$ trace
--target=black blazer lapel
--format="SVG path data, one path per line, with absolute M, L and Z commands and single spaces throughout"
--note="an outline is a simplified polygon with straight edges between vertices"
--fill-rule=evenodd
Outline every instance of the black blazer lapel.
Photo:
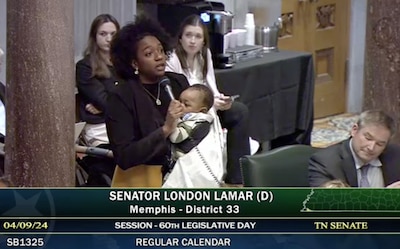
M 355 167 L 355 163 L 353 157 L 351 153 L 349 141 L 351 140 L 347 140 L 343 142 L 342 141 L 341 152 L 340 150 L 342 160 L 341 164 L 344 172 L 347 179 L 346 179 L 350 186 L 353 187 L 358 187 L 357 174 L 356 168 Z
M 143 137 L 153 132 L 158 128 L 162 126 L 164 121 L 160 113 L 156 109 L 151 106 L 153 105 L 152 101 L 144 90 L 139 84 L 139 82 L 132 80 L 126 82 L 130 85 L 132 94 L 131 101 L 133 101 L 137 116 L 136 117 L 139 121 L 140 125 L 138 126 Z
M 148 95 L 138 81 L 134 79 L 130 79 L 125 83 L 129 85 L 125 87 L 126 93 L 124 92 L 125 101 L 128 103 L 133 100 L 133 105 L 135 109 L 136 117 L 139 121 L 140 125 L 139 129 L 143 137 L 153 132 L 164 124 L 164 118 L 157 109 L 153 107 L 154 104 L 152 99 Z M 170 79 L 171 83 L 172 90 L 175 97 L 179 96 L 183 90 L 189 86 L 188 82 L 184 75 L 170 72 L 166 72 L 165 75 Z

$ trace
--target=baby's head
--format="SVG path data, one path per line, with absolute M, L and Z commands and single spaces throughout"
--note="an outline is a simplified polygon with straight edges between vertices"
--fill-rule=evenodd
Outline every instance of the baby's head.
M 322 185 L 321 186 L 321 187 L 328 188 L 342 188 L 351 187 L 348 184 L 340 180 L 333 180 L 326 182 Z
M 204 85 L 200 84 L 196 84 L 189 87 L 181 93 L 180 98 L 180 102 L 184 104 L 184 112 L 187 113 L 196 113 L 200 112 L 207 113 L 209 109 L 213 106 L 214 102 L 214 98 L 213 93 L 210 88 Z

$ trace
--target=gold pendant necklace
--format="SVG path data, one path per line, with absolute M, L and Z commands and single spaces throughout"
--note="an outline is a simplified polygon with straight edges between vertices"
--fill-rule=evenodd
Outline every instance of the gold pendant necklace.
M 157 98 L 152 94 L 142 85 L 143 89 L 145 90 L 148 95 L 154 99 L 157 106 L 160 106 L 162 103 L 160 99 L 160 84 L 158 84 L 157 97 Z

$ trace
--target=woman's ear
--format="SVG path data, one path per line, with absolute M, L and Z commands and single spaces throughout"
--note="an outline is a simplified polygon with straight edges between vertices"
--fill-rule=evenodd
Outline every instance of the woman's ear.
M 140 74 L 139 73 L 138 63 L 136 61 L 132 61 L 131 65 L 134 70 L 134 74 L 136 75 Z
M 134 70 L 134 74 L 137 75 L 139 74 L 139 70 L 138 63 L 137 62 L 133 60 L 131 64 L 131 65 Z
M 131 65 L 135 70 L 138 69 L 138 65 L 136 61 L 134 59 L 131 64 Z

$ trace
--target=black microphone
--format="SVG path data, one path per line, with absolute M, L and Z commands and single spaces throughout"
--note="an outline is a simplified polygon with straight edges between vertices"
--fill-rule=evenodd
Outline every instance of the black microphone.
M 168 94 L 171 99 L 171 100 L 175 100 L 174 93 L 173 95 L 172 89 L 170 85 L 170 81 L 168 77 L 164 76 L 163 76 L 159 83 L 163 87 L 164 87 L 165 90 Z

